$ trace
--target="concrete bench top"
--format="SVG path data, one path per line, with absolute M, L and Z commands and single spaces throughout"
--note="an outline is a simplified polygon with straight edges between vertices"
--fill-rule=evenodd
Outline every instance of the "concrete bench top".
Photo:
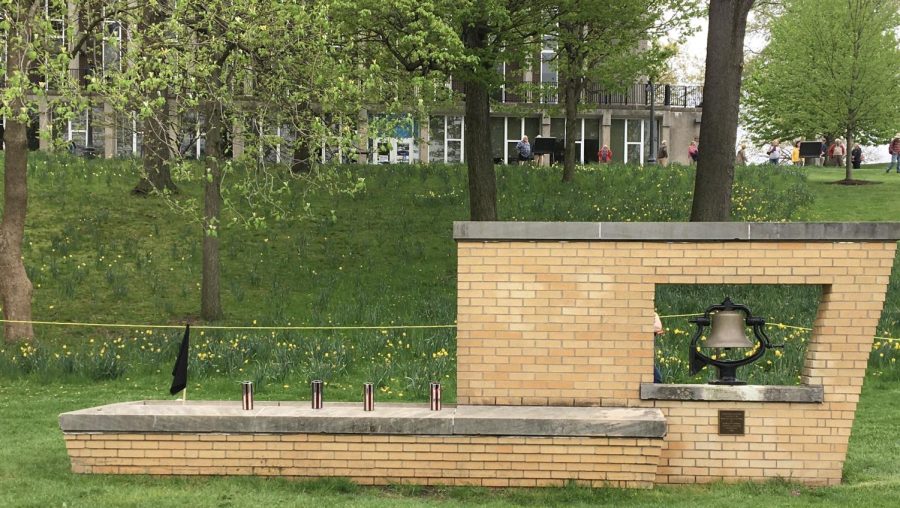
M 238 402 L 187 401 L 139 401 L 107 405 L 60 414 L 60 427 L 64 432 L 183 433 L 269 433 L 447 435 L 556 436 L 652 438 L 664 437 L 667 429 L 665 417 L 659 409 L 649 408 L 508 406 L 469 406 L 447 407 L 440 411 L 433 411 L 421 404 L 377 403 L 373 412 L 362 411 L 362 403 L 328 403 L 320 410 L 311 410 L 309 402 L 257 402 L 253 410 L 245 411 Z
M 893 241 L 900 240 L 900 223 L 758 223 L 736 222 L 705 222 L 687 223 L 671 222 L 490 222 L 456 221 L 453 228 L 456 241 L 522 241 L 545 240 L 580 241 L 692 241 L 696 242 L 751 241 L 860 242 Z

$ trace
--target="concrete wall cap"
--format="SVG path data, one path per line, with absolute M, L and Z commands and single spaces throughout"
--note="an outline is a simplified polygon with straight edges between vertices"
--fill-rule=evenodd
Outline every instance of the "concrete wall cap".
M 526 222 L 456 221 L 453 227 L 454 238 L 459 241 L 539 241 L 543 240 L 566 241 L 655 241 L 681 242 L 770 241 L 842 242 L 879 242 L 900 240 L 900 223 L 757 223 L 735 222 Z
M 362 404 L 340 403 L 326 403 L 321 410 L 311 410 L 309 402 L 256 404 L 253 410 L 244 411 L 239 402 L 154 402 L 141 401 L 102 406 L 65 413 L 58 416 L 62 432 L 188 433 L 388 434 L 411 435 L 475 435 L 663 438 L 666 433 L 666 421 L 660 409 L 646 408 L 516 406 L 468 406 L 448 407 L 441 411 L 431 411 L 424 404 L 376 404 L 374 411 L 363 411 Z

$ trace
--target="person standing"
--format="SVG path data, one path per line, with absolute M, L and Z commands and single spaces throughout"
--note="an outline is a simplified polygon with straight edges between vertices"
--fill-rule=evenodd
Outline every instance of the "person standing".
M 844 157 L 846 154 L 846 150 L 844 145 L 844 141 L 840 138 L 835 141 L 834 148 L 832 154 L 833 164 L 838 167 L 842 167 L 844 164 Z
M 598 160 L 601 164 L 605 164 L 611 162 L 613 154 L 611 150 L 608 146 L 604 144 L 598 152 Z
M 800 140 L 793 141 L 794 142 L 791 154 L 791 160 L 794 166 L 803 166 L 803 160 L 800 156 Z
M 747 165 L 748 160 L 746 152 L 746 144 L 742 143 L 739 149 L 736 154 L 736 165 L 742 166 Z
M 521 164 L 529 161 L 533 159 L 532 150 L 529 141 L 528 136 L 524 135 L 521 140 L 517 143 L 516 147 L 518 154 L 518 162 Z
M 859 143 L 856 143 L 851 153 L 851 160 L 853 169 L 858 169 L 861 167 L 861 163 L 863 159 L 862 149 Z
M 827 161 L 826 154 L 827 156 L 828 146 L 827 139 L 823 137 L 821 140 L 820 156 L 819 157 L 818 165 L 823 167 L 827 165 Z
M 892 167 L 896 167 L 897 173 L 900 173 L 900 133 L 899 131 L 889 144 L 889 153 L 891 156 L 891 161 L 887 169 L 886 173 L 890 172 Z
M 697 164 L 699 157 L 699 149 L 696 140 L 691 142 L 688 148 L 688 153 L 691 165 Z
M 657 157 L 658 164 L 663 167 L 667 167 L 668 163 L 668 149 L 666 140 L 662 140 L 658 150 Z
M 773 165 L 779 165 L 780 153 L 779 149 L 780 145 L 780 139 L 774 139 L 770 144 L 770 145 L 766 152 L 767 154 L 769 163 Z
M 663 327 L 659 316 L 657 312 L 654 312 L 654 339 L 658 338 L 665 333 L 665 329 Z M 663 383 L 663 378 L 662 373 L 656 361 L 655 346 L 654 349 L 654 383 Z M 655 339 L 654 342 L 655 345 Z

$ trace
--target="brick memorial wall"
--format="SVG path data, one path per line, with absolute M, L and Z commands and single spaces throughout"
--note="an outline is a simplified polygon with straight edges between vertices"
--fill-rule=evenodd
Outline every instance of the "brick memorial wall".
M 189 475 L 276 475 L 290 477 L 344 476 L 364 484 L 404 483 L 499 486 L 543 486 L 575 481 L 596 486 L 648 487 L 657 484 L 785 478 L 810 484 L 839 484 L 868 357 L 882 308 L 900 231 L 899 224 L 597 223 L 460 223 L 453 225 L 458 247 L 458 405 L 438 412 L 402 404 L 377 404 L 375 412 L 363 412 L 359 404 L 327 404 L 324 410 L 311 410 L 308 403 L 276 403 L 243 412 L 239 402 L 140 402 L 108 405 L 64 414 L 59 417 L 74 471 L 84 473 Z M 822 294 L 799 386 L 653 385 L 653 318 L 656 284 L 729 284 L 804 284 L 821 286 Z M 719 434 L 721 410 L 743 412 L 743 435 Z

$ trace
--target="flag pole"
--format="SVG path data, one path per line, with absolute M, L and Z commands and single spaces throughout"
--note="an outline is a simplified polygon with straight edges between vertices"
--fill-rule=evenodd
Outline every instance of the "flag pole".
M 182 392 L 182 395 L 181 402 L 184 403 L 186 402 L 186 399 L 187 387 L 185 387 Z

